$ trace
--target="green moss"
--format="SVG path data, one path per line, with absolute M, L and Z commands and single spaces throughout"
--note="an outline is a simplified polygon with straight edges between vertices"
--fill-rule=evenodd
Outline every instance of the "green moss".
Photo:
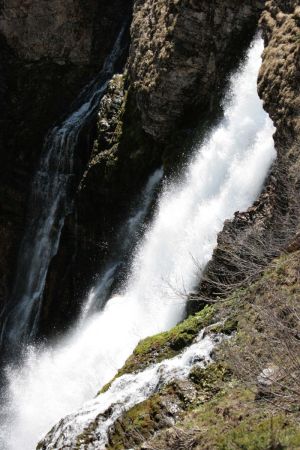
M 248 450 L 264 450 L 268 449 L 272 450 L 291 449 L 300 449 L 300 427 L 295 423 L 290 422 L 286 416 L 280 415 L 273 417 L 261 418 L 254 415 L 245 420 L 231 431 L 227 432 L 223 438 L 222 438 L 218 448 L 221 450 L 231 450 L 232 448 L 236 448 Z
M 107 391 L 110 387 L 112 383 L 116 378 L 116 375 L 111 381 L 105 384 L 97 394 L 98 395 L 100 395 L 106 392 L 107 392 Z
M 112 446 L 110 450 L 118 450 L 124 447 L 124 443 L 134 443 L 130 440 L 137 430 L 141 438 L 148 439 L 151 448 L 181 448 L 190 435 L 195 443 L 194 448 L 200 450 L 273 450 L 286 449 L 295 450 L 300 448 L 299 412 L 295 408 L 291 414 L 274 412 L 268 403 L 256 400 L 255 388 L 249 389 L 237 378 L 239 374 L 232 369 L 231 353 L 227 351 L 227 342 L 216 351 L 216 361 L 206 368 L 194 367 L 189 376 L 189 380 L 195 387 L 198 393 L 191 404 L 180 403 L 180 386 L 174 390 L 174 396 L 170 399 L 185 412 L 176 423 L 176 430 L 172 435 L 172 428 L 164 431 L 166 424 L 154 419 L 163 407 L 165 396 L 164 389 L 151 398 L 128 411 L 120 421 L 118 431 L 113 435 L 119 446 Z M 141 341 L 118 375 L 130 371 L 139 370 L 151 363 L 171 357 L 191 343 L 201 328 L 214 322 L 219 321 L 211 331 L 229 334 L 236 331 L 236 338 L 227 341 L 237 350 L 244 347 L 253 348 L 253 353 L 259 358 L 263 350 L 257 341 L 253 342 L 247 330 L 261 330 L 262 322 L 259 313 L 253 306 L 263 304 L 277 294 L 284 295 L 290 301 L 296 301 L 299 295 L 299 263 L 300 252 L 284 255 L 275 260 L 256 282 L 249 286 L 235 291 L 226 300 L 214 305 L 189 318 L 169 331 Z M 180 442 L 180 429 L 183 435 Z
M 133 354 L 126 362 L 120 373 L 128 373 L 140 370 L 149 365 L 167 359 L 171 358 L 176 355 L 192 342 L 198 334 L 200 330 L 211 323 L 214 316 L 214 307 L 210 306 L 206 306 L 203 310 L 195 315 L 188 318 L 184 321 L 173 328 L 169 331 L 147 338 L 141 341 L 135 349 Z
M 299 263 L 300 251 L 292 254 L 283 255 L 275 260 L 256 282 L 245 288 L 237 290 L 225 300 L 190 317 L 169 331 L 141 341 L 118 375 L 142 369 L 148 365 L 174 356 L 193 341 L 200 329 L 217 321 L 211 331 L 229 334 L 236 331 L 236 337 L 226 342 L 215 352 L 216 361 L 205 368 L 193 367 L 187 382 L 196 389 L 197 395 L 191 402 L 184 400 L 185 388 L 175 382 L 124 414 L 119 420 L 113 434 L 111 450 L 118 450 L 137 444 L 143 440 L 148 440 L 151 448 L 183 448 L 186 439 L 191 437 L 195 444 L 194 448 L 200 450 L 275 450 L 284 449 L 297 450 L 300 446 L 299 411 L 294 408 L 292 413 L 282 413 L 280 409 L 274 410 L 270 404 L 258 399 L 255 386 L 249 389 L 239 377 L 238 372 L 232 369 L 231 353 L 227 351 L 227 342 L 237 350 L 244 347 L 253 348 L 253 354 L 259 358 L 263 350 L 257 341 L 253 341 L 247 331 L 261 330 L 262 324 L 260 314 L 253 306 L 262 304 L 278 293 L 285 296 L 292 302 L 299 298 Z M 166 402 L 171 402 L 180 412 L 175 430 L 161 420 Z
M 192 435 L 195 443 L 194 448 L 198 450 L 274 450 L 286 449 L 293 450 L 300 448 L 300 431 L 299 424 L 292 415 L 275 412 L 268 405 L 255 402 L 255 394 L 235 381 L 225 381 L 221 390 L 211 399 L 198 406 L 192 408 L 176 425 L 178 440 L 177 445 L 180 446 L 180 430 L 182 430 L 184 439 Z M 153 448 L 167 448 L 168 432 L 163 431 L 150 441 Z M 212 384 L 208 383 L 208 385 L 204 384 L 203 388 L 209 390 Z M 211 374 L 212 376 L 217 368 L 213 368 Z M 177 448 L 174 442 L 172 448 Z
M 214 306 L 206 306 L 202 311 L 180 323 L 169 331 L 158 334 L 140 341 L 133 353 L 128 359 L 123 367 L 118 372 L 114 378 L 100 390 L 98 394 L 101 394 L 107 391 L 115 379 L 127 373 L 131 373 L 136 371 L 140 371 L 151 364 L 154 364 L 166 359 L 169 359 L 175 356 L 193 341 L 201 329 L 211 324 L 214 316 Z
M 220 363 L 214 363 L 205 368 L 195 366 L 190 373 L 189 378 L 192 382 L 196 384 L 198 389 L 199 389 L 203 392 L 207 393 L 211 396 L 217 393 L 222 387 L 224 382 L 231 380 L 232 372 L 224 364 Z
M 238 317 L 235 315 L 231 315 L 233 316 L 228 317 L 224 322 L 216 323 L 217 324 L 210 329 L 215 333 L 222 333 L 228 335 L 230 335 L 237 330 L 238 326 Z
M 298 423 L 292 415 L 273 412 L 269 405 L 255 402 L 255 393 L 245 388 L 233 378 L 227 368 L 219 364 L 213 364 L 205 369 L 194 369 L 189 377 L 198 388 L 198 396 L 190 406 L 180 398 L 180 386 L 170 385 L 140 404 L 127 411 L 114 427 L 110 436 L 109 450 L 119 450 L 137 445 L 150 438 L 150 448 L 183 448 L 180 439 L 180 431 L 182 430 L 183 441 L 189 436 L 193 436 L 196 449 L 217 450 L 273 450 L 286 449 L 295 450 L 299 448 L 300 442 L 300 429 Z M 186 411 L 178 417 L 175 437 L 179 442 L 170 444 L 170 429 L 163 431 L 168 425 L 163 419 L 165 412 L 165 405 L 170 401 L 174 404 L 176 410 Z
M 162 397 L 161 394 L 156 394 L 145 401 L 135 406 L 123 414 L 121 421 L 116 422 L 110 434 L 110 441 L 109 450 L 123 450 L 125 443 L 127 448 L 136 444 L 140 443 L 142 437 L 145 439 L 149 438 L 155 430 L 159 429 L 159 425 L 163 405 L 161 402 Z

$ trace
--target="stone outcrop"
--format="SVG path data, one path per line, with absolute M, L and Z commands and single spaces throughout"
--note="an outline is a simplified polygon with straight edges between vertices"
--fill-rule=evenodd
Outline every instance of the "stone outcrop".
M 291 359 L 295 362 L 295 352 L 287 352 L 280 338 L 283 329 L 287 330 L 287 317 L 292 320 L 293 312 L 299 313 L 300 276 L 299 271 L 300 251 L 295 251 L 272 261 L 257 282 L 235 292 L 222 302 L 217 303 L 190 317 L 169 331 L 142 340 L 111 383 L 103 387 L 98 396 L 104 394 L 118 378 L 130 373 L 136 374 L 158 362 L 168 360 L 191 345 L 201 329 L 206 326 L 208 330 L 230 336 L 213 354 L 214 361 L 205 368 L 195 365 L 185 379 L 176 378 L 178 373 L 174 367 L 174 379 L 166 385 L 160 387 L 150 396 L 124 412 L 107 429 L 108 442 L 105 447 L 109 450 L 120 450 L 124 449 L 145 450 L 205 449 L 210 450 L 239 448 L 265 450 L 273 438 L 273 448 L 297 449 L 300 436 L 299 428 L 298 393 L 291 396 L 280 395 L 289 383 L 294 387 L 298 377 L 288 377 L 284 370 L 284 383 L 262 386 L 261 380 L 256 387 L 257 380 L 266 361 L 270 362 L 274 357 L 276 362 L 290 364 Z M 71 433 L 72 442 L 86 450 L 91 446 L 96 446 L 103 427 L 103 419 L 110 416 L 115 405 L 111 404 L 105 411 L 86 423 L 84 431 Z M 64 426 L 66 422 L 63 418 L 36 447 L 40 450 L 46 449 L 50 442 L 62 442 L 66 435 Z M 299 319 L 290 330 L 293 336 L 299 336 Z M 289 405 L 295 407 L 286 412 L 282 406 L 285 396 Z M 68 416 L 69 429 L 74 430 L 72 423 L 74 416 Z M 298 341 L 294 339 L 293 350 L 299 349 Z M 272 428 L 274 435 L 270 434 L 270 414 L 272 414 Z M 278 329 L 272 325 L 276 316 Z M 284 305 L 292 308 L 283 310 Z M 122 387 L 126 388 L 125 378 Z
M 263 57 L 263 62 L 259 77 L 258 85 L 259 93 L 263 100 L 265 107 L 269 113 L 277 129 L 277 135 L 279 140 L 287 139 L 289 144 L 293 138 L 299 138 L 300 130 L 300 95 L 299 91 L 300 73 L 300 7 L 297 1 L 278 1 L 274 0 L 266 2 L 266 8 L 261 19 L 261 25 L 266 47 Z
M 189 112 L 189 120 L 192 120 L 191 105 L 202 111 L 206 111 L 212 108 L 213 94 L 224 85 L 224 79 L 232 65 L 232 61 L 238 54 L 242 44 L 248 42 L 251 31 L 255 28 L 260 11 L 263 7 L 264 1 L 249 0 L 242 2 L 236 0 L 229 2 L 225 1 L 201 2 L 189 0 L 149 0 L 145 1 L 139 0 L 135 2 L 131 33 L 132 37 L 129 60 L 129 72 L 138 107 L 142 117 L 142 125 L 144 130 L 158 140 L 166 140 L 185 112 Z

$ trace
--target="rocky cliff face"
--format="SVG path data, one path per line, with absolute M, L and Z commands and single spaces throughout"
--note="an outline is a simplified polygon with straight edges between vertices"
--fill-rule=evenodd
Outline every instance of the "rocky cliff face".
M 1 59 L 0 94 L 1 103 L 0 120 L 0 162 L 1 170 L 0 207 L 1 214 L 0 223 L 1 236 L 0 247 L 1 258 L 0 265 L 0 305 L 5 304 L 8 298 L 13 277 L 19 243 L 24 231 L 26 212 L 26 207 L 32 176 L 36 168 L 46 133 L 55 122 L 65 114 L 83 86 L 92 78 L 102 65 L 112 46 L 122 23 L 131 8 L 130 1 L 115 0 L 109 3 L 102 1 L 87 1 L 49 2 L 6 0 L 0 4 L 0 49 Z
M 100 270 L 108 252 L 112 250 L 118 227 L 150 173 L 162 164 L 166 170 L 174 169 L 178 149 L 184 148 L 186 139 L 192 135 L 194 127 L 215 114 L 229 72 L 240 59 L 244 49 L 252 38 L 264 2 L 249 0 L 242 5 L 238 2 L 183 2 L 150 0 L 145 2 L 136 1 L 134 5 L 129 56 L 123 76 L 111 83 L 111 88 L 99 107 L 98 131 L 94 147 L 76 196 L 75 211 L 69 218 L 64 228 L 61 246 L 49 272 L 46 289 L 44 314 L 41 327 L 41 333 L 48 333 L 49 315 L 54 318 L 64 317 L 65 325 L 72 317 L 93 281 L 93 274 Z M 61 310 L 52 301 L 53 292 L 59 292 Z M 68 274 L 62 282 L 60 274 L 63 266 Z
M 157 140 L 166 140 L 179 122 L 185 112 L 189 113 L 189 121 L 192 116 L 190 107 L 194 106 L 203 112 L 213 108 L 213 100 L 212 91 L 218 91 L 224 83 L 224 76 L 232 66 L 232 62 L 239 52 L 243 41 L 247 43 L 257 21 L 259 13 L 265 1 L 226 2 L 222 1 L 206 2 L 165 0 L 158 1 L 148 0 L 135 2 L 131 34 L 132 40 L 129 61 L 129 71 L 138 108 L 141 114 L 143 129 Z
M 52 2 L 31 0 L 26 2 L 20 1 L 5 0 L 2 5 L 2 11 L 0 21 L 0 30 L 5 36 L 10 47 L 14 48 L 20 58 L 28 60 L 38 60 L 42 58 L 48 58 L 63 64 L 68 60 L 74 63 L 89 63 L 92 45 L 93 29 L 93 22 L 96 11 L 96 2 L 89 2 L 89 8 L 87 8 L 84 2 L 70 0 L 63 3 L 56 1 Z
M 277 129 L 277 136 L 281 143 L 286 138 L 286 148 L 294 139 L 298 139 L 300 131 L 300 116 L 299 75 L 300 42 L 299 38 L 300 16 L 300 8 L 297 1 L 268 1 L 264 12 L 261 19 L 261 25 L 266 47 L 263 57 L 263 62 L 259 78 L 258 85 L 259 93 L 263 100 L 265 107 L 272 118 Z

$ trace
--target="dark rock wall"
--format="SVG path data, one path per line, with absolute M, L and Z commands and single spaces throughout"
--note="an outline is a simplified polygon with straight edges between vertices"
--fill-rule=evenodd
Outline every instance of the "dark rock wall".
M 130 0 L 114 0 L 110 2 L 90 0 L 70 0 L 66 2 L 55 1 L 51 2 L 31 0 L 25 2 L 18 0 L 6 0 L 0 3 L 0 102 L 0 172 L 1 176 L 0 197 L 0 307 L 7 301 L 13 280 L 19 243 L 24 231 L 26 212 L 26 207 L 32 176 L 37 166 L 44 139 L 49 128 L 65 114 L 82 88 L 97 72 L 102 65 L 112 46 L 123 22 L 130 9 Z

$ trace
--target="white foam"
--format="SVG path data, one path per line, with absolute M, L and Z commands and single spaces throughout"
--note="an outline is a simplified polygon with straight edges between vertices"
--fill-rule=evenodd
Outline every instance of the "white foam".
M 211 355 L 214 348 L 223 339 L 222 335 L 206 334 L 203 330 L 194 343 L 188 347 L 178 356 L 153 365 L 141 372 L 130 374 L 126 374 L 115 380 L 107 391 L 88 402 L 78 411 L 66 417 L 55 426 L 43 441 L 43 450 L 62 449 L 66 450 L 75 448 L 80 442 L 79 436 L 92 425 L 91 435 L 93 440 L 91 448 L 104 449 L 107 442 L 107 436 L 109 428 L 124 412 L 148 398 L 164 386 L 174 380 L 186 379 L 193 367 L 206 367 L 211 361 Z M 87 447 L 83 445 L 82 449 Z
M 9 370 L 8 411 L 9 419 L 6 423 L 5 448 L 32 450 L 39 439 L 61 418 L 75 410 L 95 394 L 98 389 L 111 378 L 131 353 L 140 339 L 171 327 L 183 318 L 184 300 L 178 293 L 193 290 L 199 279 L 199 267 L 203 268 L 210 259 L 217 242 L 217 234 L 222 228 L 225 219 L 231 218 L 236 210 L 246 210 L 257 197 L 262 188 L 264 180 L 275 157 L 272 135 L 274 128 L 257 95 L 256 84 L 263 44 L 259 39 L 250 50 L 248 59 L 240 72 L 231 79 L 232 97 L 227 103 L 225 118 L 219 126 L 213 130 L 204 145 L 195 148 L 193 157 L 180 181 L 166 186 L 161 196 L 156 214 L 135 254 L 128 280 L 121 294 L 110 299 L 102 312 L 96 313 L 53 348 L 42 351 L 30 350 L 24 364 L 18 370 Z

